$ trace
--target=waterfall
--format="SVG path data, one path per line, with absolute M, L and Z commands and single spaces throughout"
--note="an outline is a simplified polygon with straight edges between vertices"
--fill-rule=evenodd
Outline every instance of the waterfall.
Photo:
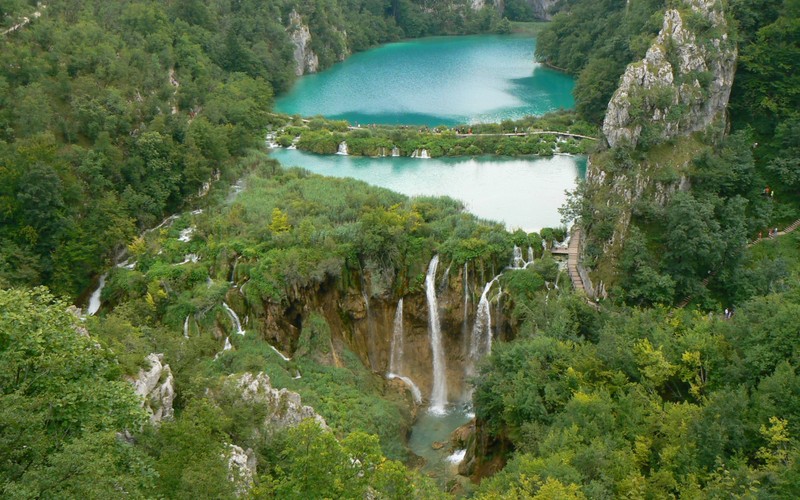
M 399 157 L 400 155 L 400 150 L 395 145 L 392 149 L 391 156 L 394 157 Z
M 422 404 L 422 397 L 421 392 L 418 386 L 408 377 L 400 375 L 393 373 L 388 373 L 386 378 L 390 380 L 394 379 L 398 379 L 405 383 L 409 388 L 412 393 L 413 398 L 416 404 Z
M 546 239 L 542 239 L 542 243 L 543 251 L 547 251 L 548 249 L 547 243 Z
M 370 306 L 369 295 L 367 291 L 367 283 L 362 270 L 361 277 L 361 291 L 365 306 L 367 326 L 367 353 L 370 369 L 374 371 L 376 368 L 376 363 L 375 358 L 377 350 L 375 343 L 375 339 L 376 335 L 374 322 L 372 316 Z
M 195 228 L 191 226 L 181 230 L 178 240 L 182 242 L 189 242 L 191 239 L 193 232 L 194 234 Z
M 440 256 L 435 255 L 430 262 L 425 281 L 427 301 L 429 312 L 429 335 L 433 357 L 433 383 L 430 412 L 437 414 L 444 414 L 447 401 L 447 390 L 446 369 L 439 318 L 435 282 L 435 276 Z
M 273 351 L 279 355 L 283 360 L 287 362 L 291 361 L 291 358 L 286 356 L 276 348 L 270 344 L 268 344 Z
M 338 146 L 337 155 L 348 155 L 348 147 L 346 141 L 342 141 Z
M 529 246 L 528 249 L 528 260 L 527 265 L 530 265 L 534 263 L 534 252 L 532 246 Z
M 231 350 L 232 348 L 231 342 L 229 337 L 226 337 L 223 349 L 223 351 Z
M 183 327 L 183 336 L 188 339 L 189 337 L 189 320 L 190 316 L 188 315 L 187 314 Z
M 488 297 L 488 293 L 497 279 L 496 278 L 486 284 L 482 294 L 478 305 L 471 338 L 469 356 L 472 364 L 490 352 L 491 346 L 491 311 Z
M 426 159 L 430 159 L 430 157 L 427 150 L 425 149 L 417 149 L 415 150 L 414 150 L 411 156 L 413 158 Z
M 240 335 L 245 335 L 245 331 L 242 327 L 238 315 L 230 307 L 227 303 L 223 302 L 223 307 L 231 319 L 234 327 L 236 329 L 236 333 Z
M 404 341 L 403 314 L 403 299 L 399 298 L 393 325 L 393 334 L 391 344 L 389 372 L 386 376 L 389 380 L 394 379 L 398 379 L 404 382 L 408 386 L 411 391 L 416 404 L 421 404 L 422 400 L 421 392 L 419 388 L 409 377 L 398 374 L 403 371 Z
M 396 313 L 394 318 L 393 333 L 391 344 L 389 372 L 394 374 L 402 372 L 404 344 L 403 315 L 403 298 L 400 298 L 398 302 Z
M 240 256 L 237 256 L 232 267 L 232 268 L 229 280 L 230 283 L 235 283 L 236 274 L 236 270 L 239 260 Z
M 99 309 L 101 305 L 101 293 L 105 285 L 108 273 L 104 273 L 99 279 L 98 288 L 92 293 L 90 297 L 89 302 L 87 309 L 87 315 L 91 316 L 95 314 Z
M 468 273 L 468 263 L 466 260 L 464 264 L 463 277 L 464 301 L 463 308 L 462 337 L 466 340 L 467 336 L 468 326 L 469 304 L 469 296 Z
M 496 297 L 496 306 L 495 331 L 495 336 L 499 338 L 501 331 L 501 326 L 502 322 L 501 317 L 502 310 L 501 308 L 502 286 L 498 286 L 498 293 Z M 487 342 L 487 352 L 491 352 L 492 337 L 490 335 Z
M 512 267 L 515 269 L 520 269 L 524 267 L 524 261 L 522 257 L 522 252 L 521 248 L 514 244 L 513 251 L 513 256 Z

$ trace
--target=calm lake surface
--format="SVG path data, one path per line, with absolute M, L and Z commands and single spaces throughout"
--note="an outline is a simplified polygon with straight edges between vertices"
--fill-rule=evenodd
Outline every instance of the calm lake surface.
M 534 62 L 535 38 L 511 35 L 501 36 L 439 37 L 395 43 L 359 53 L 321 73 L 302 77 L 288 94 L 277 99 L 276 111 L 307 116 L 322 115 L 330 118 L 347 120 L 353 124 L 405 124 L 437 126 L 482 122 L 499 122 L 505 119 L 516 119 L 528 115 L 540 115 L 552 110 L 573 108 L 573 78 Z
M 317 155 L 297 150 L 275 149 L 271 155 L 285 166 L 299 166 L 318 174 L 337 177 L 349 177 L 411 196 L 418 195 L 448 196 L 463 201 L 470 212 L 481 218 L 503 222 L 509 230 L 520 228 L 528 232 L 561 225 L 557 210 L 566 200 L 565 190 L 574 188 L 576 179 L 585 175 L 586 159 L 582 157 L 563 156 L 545 157 L 518 157 L 512 158 L 491 156 L 477 157 L 420 159 L 405 157 L 376 158 L 336 155 Z

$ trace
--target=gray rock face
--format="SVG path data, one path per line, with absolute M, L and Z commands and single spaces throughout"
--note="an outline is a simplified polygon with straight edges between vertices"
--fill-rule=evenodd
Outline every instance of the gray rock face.
M 627 142 L 633 146 L 638 143 L 645 128 L 649 130 L 649 139 L 664 140 L 704 129 L 724 115 L 732 85 L 737 53 L 735 43 L 728 39 L 726 22 L 720 2 L 713 0 L 682 0 L 681 8 L 666 10 L 661 31 L 642 61 L 629 65 L 622 77 L 620 85 L 609 103 L 602 131 L 611 147 Z
M 152 353 L 145 358 L 150 364 L 150 370 L 141 369 L 133 383 L 136 394 L 142 398 L 142 406 L 150 415 L 150 420 L 155 426 L 165 419 L 173 419 L 174 381 L 169 365 L 163 363 L 163 354 Z
M 550 12 L 553 6 L 558 3 L 559 0 L 527 0 L 528 4 L 531 8 L 535 17 L 541 20 L 551 20 L 552 16 Z
M 226 387 L 241 392 L 241 399 L 244 404 L 262 406 L 266 411 L 265 420 L 261 423 L 261 428 L 267 431 L 282 428 L 294 426 L 306 419 L 310 418 L 314 420 L 324 429 L 329 429 L 324 418 L 317 414 L 312 407 L 302 405 L 300 394 L 284 389 L 276 389 L 271 387 L 269 376 L 261 372 L 255 375 L 251 373 L 231 376 L 226 382 Z
M 239 446 L 232 444 L 228 444 L 229 453 L 226 457 L 228 461 L 228 480 L 236 484 L 236 493 L 238 497 L 246 496 L 249 491 L 253 486 L 256 473 L 256 457 L 252 449 L 245 450 Z
M 290 13 L 289 20 L 289 25 L 287 29 L 290 39 L 294 46 L 294 57 L 296 65 L 295 74 L 298 76 L 308 73 L 314 73 L 318 71 L 319 67 L 319 61 L 318 57 L 310 47 L 311 37 L 311 33 L 308 26 L 303 23 L 300 15 L 295 9 Z

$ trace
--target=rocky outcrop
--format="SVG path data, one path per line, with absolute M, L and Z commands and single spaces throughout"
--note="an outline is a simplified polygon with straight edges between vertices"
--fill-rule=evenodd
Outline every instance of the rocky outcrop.
M 727 37 L 728 26 L 722 8 L 722 3 L 715 0 L 682 0 L 677 8 L 668 9 L 665 13 L 661 31 L 642 61 L 629 65 L 622 77 L 619 87 L 609 103 L 603 127 L 603 131 L 610 146 L 625 144 L 635 146 L 644 138 L 650 144 L 705 129 L 714 122 L 725 119 L 725 112 L 733 80 L 737 52 L 735 43 Z
M 151 367 L 147 370 L 141 369 L 137 377 L 132 381 L 136 394 L 142 398 L 142 406 L 149 413 L 151 424 L 158 425 L 163 420 L 173 418 L 174 382 L 169 365 L 163 363 L 163 354 L 152 353 L 145 358 Z
M 329 429 L 324 418 L 317 414 L 312 407 L 302 405 L 300 394 L 284 389 L 275 389 L 271 385 L 269 376 L 262 372 L 255 375 L 249 372 L 241 375 L 233 375 L 229 377 L 225 384 L 227 390 L 240 394 L 238 403 L 257 406 L 265 416 L 259 428 L 267 432 L 297 425 L 305 419 L 314 419 L 323 429 Z
M 319 68 L 319 58 L 311 48 L 311 33 L 309 27 L 303 23 L 301 16 L 296 10 L 292 10 L 289 16 L 289 24 L 287 31 L 294 48 L 293 56 L 296 64 L 295 73 L 298 77 L 304 74 L 317 72 Z
M 535 18 L 542 20 L 551 20 L 553 7 L 560 1 L 558 0 L 526 0 L 531 9 Z
M 526 0 L 526 3 L 530 9 L 535 19 L 551 21 L 553 8 L 560 0 Z M 477 11 L 483 9 L 487 4 L 491 5 L 499 11 L 502 16 L 505 9 L 505 0 L 476 0 L 472 0 L 471 6 L 473 10 Z
M 245 450 L 239 446 L 230 443 L 228 446 L 229 451 L 227 456 L 228 466 L 228 480 L 232 482 L 236 485 L 236 493 L 238 497 L 246 496 L 254 484 L 254 478 L 256 474 L 256 456 L 252 449 Z

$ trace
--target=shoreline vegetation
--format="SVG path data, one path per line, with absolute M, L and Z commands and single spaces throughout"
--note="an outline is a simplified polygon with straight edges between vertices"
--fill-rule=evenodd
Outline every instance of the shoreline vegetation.
M 354 125 L 342 120 L 331 120 L 321 117 L 302 118 L 298 115 L 291 117 L 283 115 L 285 124 L 268 132 L 266 141 L 269 147 L 291 147 L 317 154 L 347 154 L 353 156 L 383 157 L 388 156 L 410 156 L 424 158 L 490 155 L 511 156 L 528 155 L 551 156 L 555 154 L 589 154 L 598 142 L 599 131 L 596 127 L 583 121 L 572 111 L 558 111 L 538 117 L 531 116 L 518 120 L 505 120 L 500 123 L 483 123 L 467 125 L 433 127 L 408 125 Z M 272 124 L 280 123 L 282 115 L 275 115 Z

